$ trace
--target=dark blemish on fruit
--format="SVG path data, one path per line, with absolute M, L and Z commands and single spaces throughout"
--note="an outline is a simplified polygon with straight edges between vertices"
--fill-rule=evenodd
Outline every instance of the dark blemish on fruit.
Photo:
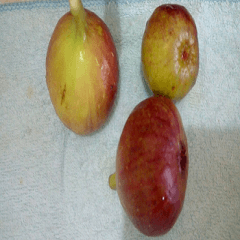
M 66 89 L 66 85 L 65 83 L 64 88 L 62 93 L 61 104 L 62 105 L 65 99 Z
M 183 172 L 185 171 L 187 163 L 186 149 L 184 144 L 182 142 L 181 145 L 180 152 L 178 156 L 180 171 Z
M 111 84 L 110 89 L 113 90 L 113 85 L 112 86 Z
M 153 200 L 152 204 L 155 206 L 157 203 L 157 201 L 155 200 Z
M 172 86 L 172 91 L 176 90 L 175 89 L 175 86 Z
M 185 49 L 182 54 L 182 58 L 185 62 L 187 60 L 189 55 L 187 51 Z

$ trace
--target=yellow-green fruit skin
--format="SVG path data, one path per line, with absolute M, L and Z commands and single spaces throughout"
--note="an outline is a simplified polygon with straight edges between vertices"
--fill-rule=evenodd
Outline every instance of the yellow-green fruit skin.
M 69 129 L 78 134 L 84 135 L 89 134 L 99 129 L 107 120 L 113 107 L 117 92 L 119 74 L 117 52 L 111 35 L 109 30 L 103 21 L 95 14 L 85 8 L 86 16 L 85 15 L 86 22 L 85 30 L 82 34 L 73 16 L 70 12 L 66 13 L 58 22 L 55 28 L 50 41 L 47 53 L 46 62 L 46 80 L 51 100 L 57 114 L 60 119 Z
M 199 49 L 196 25 L 192 17 L 185 7 L 178 5 L 173 5 L 168 4 L 157 7 L 147 22 L 142 42 L 142 68 L 144 77 L 149 87 L 155 95 L 163 95 L 175 101 L 182 99 L 189 92 L 196 82 L 199 68 Z

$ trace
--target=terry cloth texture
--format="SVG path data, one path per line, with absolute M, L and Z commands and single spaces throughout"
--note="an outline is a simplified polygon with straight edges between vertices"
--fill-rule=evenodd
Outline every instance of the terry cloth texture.
M 114 109 L 109 120 L 101 130 L 90 136 L 83 137 L 75 134 L 65 127 L 58 118 L 51 103 L 45 77 L 46 71 L 45 64 L 47 48 L 53 31 L 59 18 L 69 10 L 68 1 L 59 1 L 24 2 L 0 5 L 0 239 L 31 240 L 37 239 L 118 240 L 137 240 L 149 239 L 135 229 L 124 212 L 116 191 L 112 191 L 108 185 L 108 176 L 115 171 L 115 160 L 117 147 L 121 132 L 129 114 L 138 103 L 151 95 L 143 80 L 141 69 L 141 42 L 146 23 L 155 8 L 168 1 L 119 0 L 119 1 L 98 0 L 83 1 L 84 6 L 102 18 L 109 27 L 115 42 L 119 58 L 120 79 L 118 95 Z M 217 1 L 183 0 L 170 2 L 181 4 L 187 8 L 195 20 L 197 26 L 200 51 L 200 68 L 196 84 L 186 97 L 176 105 L 180 112 L 188 139 L 190 157 L 188 182 L 184 207 L 174 227 L 167 235 L 153 239 L 216 240 L 240 239 L 240 17 L 240 1 Z

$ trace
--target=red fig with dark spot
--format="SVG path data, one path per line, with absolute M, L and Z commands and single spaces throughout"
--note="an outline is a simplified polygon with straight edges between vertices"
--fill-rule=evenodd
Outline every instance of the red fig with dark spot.
M 114 180 L 116 180 L 116 187 L 120 201 L 125 211 L 134 225 L 139 231 L 148 236 L 157 236 L 165 234 L 173 227 L 182 209 L 184 201 L 187 183 L 189 158 L 187 140 L 180 115 L 173 101 L 163 96 L 151 97 L 138 104 L 134 109 L 127 120 L 120 138 L 117 152 L 116 165 L 116 175 L 110 176 L 110 184 L 111 188 L 115 187 Z

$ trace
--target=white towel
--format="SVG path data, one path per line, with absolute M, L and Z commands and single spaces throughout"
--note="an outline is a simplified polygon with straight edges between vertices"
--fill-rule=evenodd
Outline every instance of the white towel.
M 120 81 L 116 104 L 109 120 L 101 130 L 90 136 L 80 136 L 73 133 L 61 123 L 55 112 L 48 93 L 45 77 L 46 72 L 45 65 L 46 54 L 49 40 L 59 18 L 69 10 L 68 0 L 19 3 L 0 6 L 0 239 L 34 240 L 39 239 L 122 240 L 149 239 L 135 229 L 124 212 L 118 198 L 117 192 L 110 189 L 108 185 L 108 176 L 115 171 L 115 161 L 117 146 L 123 127 L 132 109 L 141 101 L 150 96 L 150 92 L 144 83 L 141 71 L 141 42 L 146 22 L 156 7 L 167 2 L 158 0 L 150 1 L 137 0 L 93 1 L 82 1 L 85 7 L 93 11 L 105 21 L 109 28 L 115 41 L 119 57 Z M 196 84 L 187 96 L 177 104 L 187 134 L 190 154 L 189 173 L 185 202 L 181 214 L 172 230 L 164 236 L 155 239 L 181 239 L 188 240 L 205 239 L 232 240 L 240 239 L 240 81 L 240 2 L 186 0 L 170 2 L 184 5 L 192 15 L 197 25 L 200 50 L 200 69 Z

